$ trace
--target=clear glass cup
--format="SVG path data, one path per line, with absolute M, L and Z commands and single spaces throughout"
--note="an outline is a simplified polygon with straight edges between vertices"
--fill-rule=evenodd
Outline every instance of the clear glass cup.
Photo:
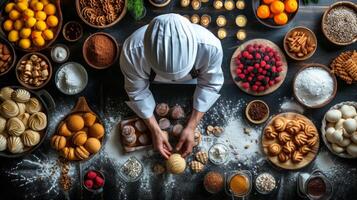
M 239 170 L 235 171 L 232 171 L 225 173 L 225 190 L 227 195 L 231 196 L 232 200 L 238 198 L 244 199 L 250 194 L 252 187 L 252 175 L 250 171 L 246 170 Z M 230 187 L 230 183 L 233 177 L 237 176 L 235 175 L 240 175 L 245 177 L 246 178 L 249 185 L 248 184 L 248 189 L 246 193 L 242 194 L 236 194 L 232 191 Z
M 319 170 L 315 170 L 306 181 L 304 184 L 305 191 L 304 191 L 307 197 L 311 200 L 326 200 L 331 198 L 333 192 L 333 188 L 332 184 L 324 173 Z M 311 180 L 315 178 L 321 178 L 323 181 L 326 187 L 325 192 L 326 193 L 321 196 L 313 196 L 308 193 L 308 184 L 310 181 Z

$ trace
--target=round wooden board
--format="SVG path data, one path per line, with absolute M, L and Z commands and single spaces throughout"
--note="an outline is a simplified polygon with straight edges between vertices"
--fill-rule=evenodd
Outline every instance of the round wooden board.
M 281 49 L 275 44 L 272 42 L 268 40 L 264 39 L 254 39 L 246 42 L 241 45 L 236 49 L 231 58 L 230 67 L 231 76 L 233 80 L 234 83 L 243 91 L 251 95 L 258 96 L 263 96 L 271 93 L 278 89 L 282 84 L 285 80 L 288 69 L 287 61 L 285 56 Z M 280 77 L 282 77 L 282 79 L 279 83 L 274 85 L 267 90 L 263 92 L 259 93 L 249 90 L 245 90 L 245 89 L 241 87 L 240 82 L 236 81 L 235 78 L 237 77 L 235 71 L 237 67 L 235 62 L 235 58 L 249 45 L 253 45 L 256 44 L 262 44 L 270 47 L 277 51 L 281 57 L 281 60 L 283 64 L 282 68 L 284 69 L 281 73 L 280 71 Z
M 332 150 L 332 146 L 330 142 L 328 142 L 325 136 L 326 132 L 326 125 L 327 127 L 326 118 L 326 113 L 330 110 L 334 109 L 338 109 L 342 107 L 344 105 L 354 106 L 357 110 L 357 102 L 351 101 L 345 101 L 347 102 L 342 102 L 333 106 L 326 112 L 322 121 L 321 129 L 321 133 L 322 139 L 324 143 L 330 151 L 332 153 L 342 158 L 354 159 L 357 158 L 357 157 L 354 157 L 345 152 L 345 151 L 341 153 L 336 153 L 336 152 Z
M 283 169 L 291 170 L 295 170 L 300 169 L 306 166 L 314 160 L 318 152 L 319 148 L 319 143 L 320 141 L 319 136 L 317 142 L 310 152 L 306 155 L 305 155 L 303 160 L 301 162 L 297 163 L 293 163 L 290 159 L 284 163 L 280 162 L 276 156 L 273 157 L 268 155 L 268 146 L 273 143 L 278 143 L 277 139 L 272 140 L 265 137 L 264 130 L 278 117 L 283 117 L 289 120 L 290 120 L 294 119 L 298 117 L 304 119 L 306 123 L 307 123 L 313 127 L 314 127 L 317 132 L 319 132 L 318 131 L 313 123 L 306 117 L 300 114 L 295 113 L 291 112 L 285 112 L 287 113 L 282 113 L 275 116 L 270 119 L 264 128 L 262 134 L 262 145 L 263 151 L 270 162 L 276 166 L 277 166 Z

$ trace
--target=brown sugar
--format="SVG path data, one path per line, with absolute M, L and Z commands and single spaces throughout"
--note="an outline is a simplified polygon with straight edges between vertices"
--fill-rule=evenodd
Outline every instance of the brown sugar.
M 107 36 L 98 34 L 92 37 L 88 40 L 88 44 L 86 52 L 86 55 L 90 63 L 98 67 L 105 67 L 113 63 L 114 60 L 116 56 L 116 46 L 113 40 Z

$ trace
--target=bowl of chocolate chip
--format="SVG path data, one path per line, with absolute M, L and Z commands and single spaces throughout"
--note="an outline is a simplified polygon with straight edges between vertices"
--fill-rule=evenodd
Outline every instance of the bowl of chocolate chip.
M 88 65 L 96 69 L 105 69 L 111 66 L 115 63 L 118 58 L 119 53 L 119 49 L 118 44 L 114 38 L 110 35 L 106 33 L 102 32 L 98 32 L 88 37 L 84 43 L 82 51 L 83 51 L 83 55 L 85 60 Z
M 48 58 L 44 55 L 40 53 L 34 52 L 33 53 L 29 53 L 24 55 L 19 61 L 16 67 L 16 76 L 20 84 L 26 88 L 34 90 L 42 88 L 50 81 L 52 74 L 52 67 L 50 62 Z
M 0 76 L 4 75 L 8 72 L 9 72 L 11 68 L 15 65 L 16 57 L 15 51 L 12 45 L 5 39 L 1 37 L 0 38 Z

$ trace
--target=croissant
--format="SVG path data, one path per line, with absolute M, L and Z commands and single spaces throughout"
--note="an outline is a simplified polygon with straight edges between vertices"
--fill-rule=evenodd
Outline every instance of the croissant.
M 299 132 L 294 138 L 295 145 L 296 144 L 299 146 L 304 146 L 302 145 L 306 144 L 308 138 L 305 134 L 304 132 Z
M 280 132 L 285 130 L 286 124 L 286 119 L 282 117 L 279 117 L 275 119 L 273 123 L 273 125 L 275 129 L 275 130 Z
M 280 152 L 278 155 L 278 159 L 279 161 L 284 163 L 285 162 L 290 159 L 290 154 L 285 154 L 284 152 Z
M 273 139 L 277 137 L 278 135 L 277 131 L 276 133 L 273 126 L 269 126 L 267 127 L 266 128 L 264 132 L 265 136 L 269 139 Z
M 291 138 L 291 137 L 289 133 L 285 132 L 282 132 L 280 133 L 278 138 L 281 143 L 284 144 L 292 139 Z
M 270 145 L 269 144 L 268 151 L 271 156 L 277 156 L 281 151 L 281 147 L 278 143 L 274 143 Z
M 301 162 L 303 160 L 303 156 L 299 151 L 295 151 L 292 156 L 292 161 L 296 163 Z
M 289 141 L 283 146 L 283 151 L 288 154 L 290 154 L 295 151 L 296 147 L 294 143 L 295 142 Z
M 13 100 L 20 103 L 25 103 L 29 101 L 31 95 L 27 90 L 23 89 L 18 89 L 14 91 L 11 95 L 12 100 Z
M 311 148 L 309 146 L 305 145 L 303 146 L 299 149 L 299 151 L 300 153 L 304 155 L 305 155 L 311 151 Z
M 318 141 L 318 137 L 316 136 L 314 137 L 313 137 L 307 140 L 307 142 L 306 142 L 308 146 L 313 147 Z
M 305 134 L 309 137 L 311 138 L 316 136 L 317 134 L 318 136 L 318 133 L 316 129 L 312 126 L 310 125 L 306 125 L 305 129 L 304 130 Z
M 301 127 L 300 127 L 299 123 L 293 120 L 289 121 L 286 125 L 286 131 L 290 133 L 291 134 L 295 134 L 299 132 Z

